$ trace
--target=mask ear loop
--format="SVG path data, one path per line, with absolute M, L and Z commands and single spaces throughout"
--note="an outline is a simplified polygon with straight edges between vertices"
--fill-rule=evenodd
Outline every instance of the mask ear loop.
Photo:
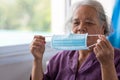
M 88 45 L 88 49 L 96 45 L 96 43 L 93 44 L 89 46 Z M 91 35 L 87 35 L 90 36 L 98 36 L 100 34 L 93 34 Z
M 93 34 L 87 36 L 97 36 L 101 34 L 102 26 L 98 32 L 98 34 Z M 96 45 L 96 43 L 93 44 L 89 46 L 88 45 L 88 49 Z

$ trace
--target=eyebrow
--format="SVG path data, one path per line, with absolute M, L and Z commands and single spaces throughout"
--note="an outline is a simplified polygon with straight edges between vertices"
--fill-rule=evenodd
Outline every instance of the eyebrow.
M 89 21 L 91 22 L 95 21 L 91 18 L 85 18 L 84 22 L 85 21 Z M 80 19 L 78 18 L 73 18 L 72 21 L 78 21 Z
M 94 22 L 94 20 L 92 19 L 85 19 L 86 22 Z
M 78 18 L 73 18 L 72 21 L 78 21 L 80 19 Z
M 92 18 L 88 18 L 84 19 L 87 20 L 94 21 Z

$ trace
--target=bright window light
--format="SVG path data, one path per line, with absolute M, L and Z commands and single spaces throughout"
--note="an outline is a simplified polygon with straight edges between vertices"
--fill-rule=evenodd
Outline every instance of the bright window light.
M 64 24 L 65 10 L 65 1 L 63 0 L 0 0 L 0 46 L 7 46 L 23 44 L 27 44 L 31 42 L 33 38 L 34 35 L 50 35 L 58 33 L 63 33 Z

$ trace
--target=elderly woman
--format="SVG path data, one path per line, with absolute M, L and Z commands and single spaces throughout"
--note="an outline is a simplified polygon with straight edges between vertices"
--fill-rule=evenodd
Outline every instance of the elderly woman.
M 89 46 L 93 44 L 96 44 L 90 48 L 92 49 L 84 50 L 66 50 L 58 53 L 50 60 L 48 66 L 47 64 L 47 69 L 45 73 L 43 73 L 42 66 L 42 59 L 44 54 L 45 46 L 45 37 L 41 36 L 42 35 L 36 36 L 34 37 L 33 42 L 32 42 L 30 47 L 32 55 L 34 56 L 34 62 L 32 70 L 32 80 L 43 80 L 41 79 L 48 80 L 120 80 L 120 50 L 113 48 L 110 43 L 106 38 L 105 36 L 106 36 L 110 33 L 110 29 L 108 25 L 107 26 L 107 22 L 105 14 L 103 8 L 99 2 L 92 0 L 85 0 L 81 2 L 79 2 L 72 7 L 72 12 L 71 16 L 68 21 L 69 28 L 71 28 L 72 32 L 76 34 L 83 34 L 88 33 L 89 35 L 94 34 L 99 34 L 97 37 L 93 36 L 88 37 L 88 40 L 87 45 Z

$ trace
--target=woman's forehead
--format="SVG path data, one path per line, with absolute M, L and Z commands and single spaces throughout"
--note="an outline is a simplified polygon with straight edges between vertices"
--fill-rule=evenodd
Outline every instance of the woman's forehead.
M 83 6 L 79 6 L 75 11 L 73 17 L 75 19 L 80 18 L 84 18 L 88 19 L 99 18 L 97 16 L 97 12 L 94 8 L 90 6 L 85 5 Z

